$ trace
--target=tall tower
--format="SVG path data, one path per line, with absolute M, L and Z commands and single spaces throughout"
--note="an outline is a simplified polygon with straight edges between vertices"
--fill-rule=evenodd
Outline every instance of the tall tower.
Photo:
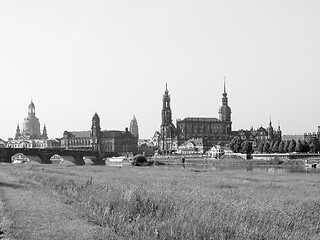
M 228 105 L 228 100 L 226 91 L 226 87 L 225 80 L 224 81 L 224 91 L 222 95 L 223 95 L 222 100 L 222 105 L 219 109 L 219 117 L 220 121 L 224 122 L 226 126 L 226 134 L 230 134 L 232 129 L 231 114 L 231 109 Z
M 269 141 L 273 141 L 274 139 L 274 131 L 272 126 L 271 117 L 270 115 L 270 120 L 268 130 L 267 128 L 268 134 L 268 139 Z
M 133 116 L 133 118 L 130 123 L 130 131 L 138 140 L 139 138 L 139 130 L 137 120 L 135 116 Z
M 280 128 L 280 123 L 278 123 L 278 128 L 276 134 L 277 135 L 276 140 L 279 142 L 283 141 L 282 140 L 282 132 Z
M 28 117 L 24 119 L 23 130 L 23 136 L 26 138 L 35 139 L 39 139 L 41 136 L 40 128 L 40 124 L 39 120 L 35 115 L 35 106 L 32 100 L 31 101 L 30 105 L 29 103 L 28 112 Z
M 17 126 L 15 137 L 14 139 L 17 140 L 21 137 L 21 134 L 19 124 Z
M 44 125 L 43 130 L 43 132 L 41 136 L 41 139 L 43 139 L 47 140 L 48 138 L 47 132 L 46 125 Z
M 170 104 L 170 97 L 168 89 L 166 83 L 166 88 L 165 92 L 163 96 L 163 102 L 162 115 L 161 113 L 162 119 L 160 129 L 161 136 L 160 145 L 160 149 L 165 153 L 170 153 L 171 150 L 173 150 L 173 145 L 175 134 L 175 128 L 172 122 L 172 114 Z
M 97 113 L 95 113 L 92 119 L 91 133 L 92 143 L 92 147 L 94 151 L 100 151 L 101 134 L 100 119 Z

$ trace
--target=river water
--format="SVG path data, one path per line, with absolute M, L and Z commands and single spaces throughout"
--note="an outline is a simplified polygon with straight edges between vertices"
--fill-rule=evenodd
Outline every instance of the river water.
M 216 171 L 231 171 L 254 172 L 266 172 L 272 174 L 281 174 L 285 173 L 292 174 L 310 174 L 308 173 L 316 174 L 320 174 L 320 168 L 314 168 L 302 166 L 223 166 L 201 165 L 197 165 L 187 164 L 185 165 L 168 165 L 156 166 L 154 167 L 165 168 L 182 168 L 187 169 L 191 171 L 197 172 Z

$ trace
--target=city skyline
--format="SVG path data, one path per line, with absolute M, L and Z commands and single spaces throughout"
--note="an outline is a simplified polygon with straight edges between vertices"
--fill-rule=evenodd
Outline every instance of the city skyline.
M 223 77 L 226 76 L 226 85 L 234 130 L 255 128 L 268 126 L 271 114 L 274 128 L 280 123 L 283 134 L 302 134 L 306 132 L 315 132 L 320 124 L 320 116 L 315 109 L 318 99 L 320 83 L 320 29 L 320 3 L 316 1 L 270 1 L 263 3 L 255 1 L 233 2 L 204 1 L 134 1 L 60 1 L 41 3 L 34 1 L 0 1 L 0 29 L 2 33 L 0 41 L 0 50 L 2 113 L 0 136 L 4 140 L 14 136 L 17 124 L 21 124 L 27 113 L 27 107 L 32 98 L 36 106 L 36 115 L 40 120 L 41 130 L 46 123 L 49 137 L 61 137 L 65 130 L 90 130 L 92 116 L 96 111 L 101 118 L 101 128 L 109 130 L 118 129 L 123 130 L 129 126 L 133 115 L 137 117 L 140 138 L 149 138 L 160 129 L 162 98 L 166 82 L 170 93 L 173 123 L 179 118 L 190 117 L 217 117 L 223 91 Z

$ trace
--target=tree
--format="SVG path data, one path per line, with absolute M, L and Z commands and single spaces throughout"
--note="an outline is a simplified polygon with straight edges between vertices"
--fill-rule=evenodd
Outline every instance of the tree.
M 320 141 L 316 138 L 308 138 L 307 143 L 309 144 L 310 148 L 309 152 L 310 151 L 312 153 L 318 153 L 320 150 Z
M 295 150 L 295 152 L 299 152 L 298 153 L 302 152 L 302 147 L 303 149 L 302 143 L 300 139 L 298 139 L 296 143 Z
M 310 147 L 307 141 L 305 140 L 306 139 L 302 140 L 302 152 L 304 153 L 308 153 L 310 151 Z
M 315 143 L 315 153 L 316 153 L 320 152 L 320 141 L 318 140 L 316 140 Z
M 272 152 L 274 143 L 275 142 L 271 141 L 269 147 L 269 153 L 272 153 L 273 151 Z
M 263 153 L 263 151 L 264 141 L 261 141 L 258 146 L 258 152 Z
M 242 149 L 242 153 L 247 154 L 251 154 L 253 151 L 252 143 L 249 141 L 245 141 L 243 144 Z
M 284 146 L 285 148 L 285 143 L 286 142 L 282 141 L 279 143 L 278 152 L 280 153 L 284 153 L 285 151 Z
M 268 141 L 265 141 L 263 148 L 263 152 L 265 153 L 269 153 L 270 145 Z
M 312 141 L 309 145 L 310 147 L 310 151 L 311 153 L 315 153 L 315 149 L 316 147 L 314 143 Z
M 289 151 L 290 141 L 288 140 L 286 140 L 284 147 L 284 153 L 288 153 Z
M 241 141 L 240 137 L 235 137 L 231 140 L 230 145 L 230 149 L 235 153 L 239 153 L 241 151 L 242 139 Z
M 296 142 L 293 138 L 290 142 L 288 149 L 288 153 L 289 152 L 291 153 L 295 151 L 296 143 Z
M 272 148 L 272 152 L 274 153 L 278 153 L 279 151 L 279 143 L 280 142 L 276 141 L 273 146 Z

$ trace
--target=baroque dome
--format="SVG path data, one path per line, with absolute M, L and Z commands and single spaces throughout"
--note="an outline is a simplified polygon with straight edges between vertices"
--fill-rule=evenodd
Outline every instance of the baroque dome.
M 224 105 L 219 108 L 219 113 L 226 112 L 232 113 L 231 112 L 231 108 L 228 106 Z

